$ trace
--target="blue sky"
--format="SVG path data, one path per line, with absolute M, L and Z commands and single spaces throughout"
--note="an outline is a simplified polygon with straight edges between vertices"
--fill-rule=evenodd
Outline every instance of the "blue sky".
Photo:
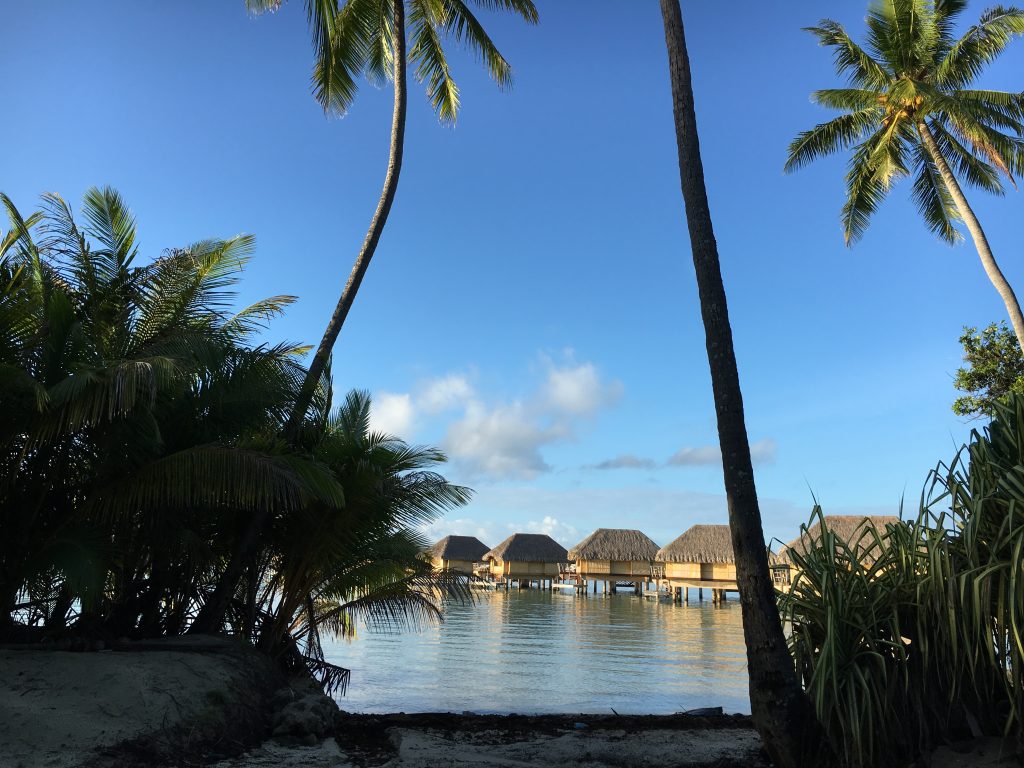
M 663 544 L 694 523 L 726 520 L 709 378 L 678 180 L 662 27 L 656 2 L 610 0 L 540 3 L 541 25 L 485 15 L 491 33 L 516 70 L 515 89 L 499 93 L 468 54 L 451 55 L 465 104 L 455 129 L 439 126 L 418 86 L 411 90 L 405 169 L 389 226 L 336 350 L 335 387 L 368 389 L 377 397 L 376 421 L 415 441 L 442 445 L 452 457 L 448 475 L 477 489 L 476 501 L 429 533 L 474 532 L 492 546 L 514 530 L 545 530 L 570 545 L 599 526 L 639 527 Z M 905 181 L 886 202 L 863 241 L 847 250 L 838 223 L 845 157 L 829 159 L 789 177 L 781 173 L 787 144 L 796 133 L 830 116 L 809 102 L 809 91 L 837 84 L 829 54 L 799 29 L 819 19 L 823 4 L 805 1 L 748 5 L 726 20 L 716 4 L 684 2 L 705 169 L 729 299 L 766 532 L 789 540 L 817 496 L 829 512 L 894 512 L 903 494 L 913 507 L 930 467 L 949 458 L 974 427 L 950 413 L 961 327 L 1002 319 L 1005 312 L 969 244 L 950 248 L 931 237 L 914 213 Z M 310 47 L 301 3 L 294 1 L 275 14 L 253 19 L 237 2 L 122 2 L 24 3 L 5 9 L 5 43 L 0 52 L 6 114 L 0 126 L 0 188 L 27 211 L 44 191 L 58 191 L 75 204 L 90 185 L 113 184 L 128 199 L 139 221 L 143 251 L 150 255 L 206 237 L 254 233 L 259 247 L 242 286 L 243 300 L 284 292 L 301 298 L 268 338 L 318 342 L 376 203 L 386 161 L 391 92 L 366 85 L 348 116 L 327 119 L 309 94 Z M 1022 282 L 1023 197 L 1012 189 L 1004 199 L 970 194 L 1011 284 Z M 1024 41 L 1019 41 L 981 80 L 985 87 L 1020 91 Z M 859 36 L 865 2 L 829 2 L 827 12 Z M 986 6 L 974 3 L 964 18 L 975 19 Z

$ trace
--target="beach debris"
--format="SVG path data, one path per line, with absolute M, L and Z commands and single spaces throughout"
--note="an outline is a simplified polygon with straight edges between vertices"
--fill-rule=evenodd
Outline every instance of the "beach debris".
M 319 743 L 333 732 L 339 714 L 339 710 L 334 700 L 324 695 L 322 691 L 312 680 L 298 679 L 274 693 L 273 700 L 272 734 L 275 739 L 292 741 L 311 746 Z
M 723 716 L 723 708 L 719 706 L 717 707 L 711 707 L 697 708 L 683 711 L 677 714 L 696 717 L 708 717 Z

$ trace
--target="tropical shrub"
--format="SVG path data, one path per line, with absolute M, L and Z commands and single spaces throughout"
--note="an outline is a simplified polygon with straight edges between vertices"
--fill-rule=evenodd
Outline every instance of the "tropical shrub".
M 41 211 L 24 218 L 8 198 L 0 196 L 11 226 L 0 235 L 0 637 L 28 639 L 74 634 L 102 639 L 167 636 L 187 632 L 231 561 L 252 514 L 265 513 L 270 521 L 214 629 L 232 634 L 294 664 L 306 664 L 330 685 L 343 685 L 346 675 L 324 663 L 318 636 L 321 629 L 350 634 L 358 617 L 401 623 L 437 617 L 441 601 L 459 587 L 428 576 L 417 556 L 416 527 L 468 499 L 468 492 L 428 470 L 445 459 L 437 450 L 409 447 L 395 437 L 369 434 L 369 397 L 354 393 L 338 411 L 332 410 L 329 379 L 324 379 L 296 442 L 279 437 L 305 375 L 299 345 L 258 343 L 257 337 L 293 298 L 279 295 L 233 312 L 234 288 L 254 246 L 251 236 L 202 241 L 140 265 L 134 220 L 120 196 L 111 189 L 91 189 L 84 198 L 84 226 L 79 226 L 68 205 L 56 195 L 46 195 Z
M 916 519 L 879 528 L 866 520 L 858 535 L 842 540 L 822 522 L 822 534 L 806 552 L 790 552 L 798 575 L 781 599 L 782 616 L 791 625 L 790 646 L 800 675 L 844 766 L 900 766 L 945 740 L 984 735 L 1024 736 L 1024 588 L 1024 396 L 996 405 L 996 418 L 984 431 L 977 431 L 949 465 L 940 465 L 930 476 Z

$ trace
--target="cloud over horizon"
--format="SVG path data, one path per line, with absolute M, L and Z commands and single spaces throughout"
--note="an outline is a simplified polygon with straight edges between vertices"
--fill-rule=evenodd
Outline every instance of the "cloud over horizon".
M 641 469 L 648 470 L 672 467 L 705 466 L 713 466 L 721 463 L 721 453 L 718 446 L 709 445 L 697 447 L 682 447 L 661 464 L 653 459 L 629 453 L 582 467 L 586 469 L 606 470 L 619 469 Z M 750 449 L 752 462 L 756 465 L 773 463 L 777 457 L 777 442 L 770 437 L 751 444 Z
M 594 363 L 573 361 L 571 351 L 567 351 L 565 363 L 559 364 L 543 356 L 543 377 L 531 391 L 519 397 L 489 401 L 476 391 L 465 374 L 453 373 L 423 382 L 410 393 L 379 392 L 374 397 L 371 420 L 375 428 L 408 438 L 425 417 L 435 417 L 444 413 L 460 413 L 448 425 L 439 443 L 462 474 L 468 478 L 494 480 L 529 480 L 553 470 L 542 454 L 545 447 L 577 438 L 580 430 L 600 412 L 616 403 L 622 394 L 622 384 L 615 380 L 604 380 Z

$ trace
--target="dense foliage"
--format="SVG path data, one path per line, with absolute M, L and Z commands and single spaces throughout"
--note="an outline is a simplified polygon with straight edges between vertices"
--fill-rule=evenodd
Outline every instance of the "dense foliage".
M 954 386 L 965 394 L 954 401 L 952 408 L 957 415 L 975 417 L 982 416 L 991 417 L 996 413 L 996 402 L 1010 394 L 1024 394 L 1024 357 L 1014 334 L 1005 324 L 993 323 L 980 331 L 973 327 L 966 327 L 959 340 L 963 348 L 964 367 L 958 369 L 954 379 Z
M 842 540 L 822 522 L 822 535 L 806 553 L 791 553 L 798 575 L 782 600 L 783 618 L 792 624 L 791 649 L 807 690 L 845 766 L 900 766 L 945 740 L 982 735 L 1024 737 L 1024 590 L 1020 589 L 1024 568 L 1024 395 L 995 405 L 996 417 L 983 432 L 974 432 L 969 445 L 932 474 L 916 519 L 878 529 L 866 520 L 858 536 Z
M 184 633 L 219 581 L 252 514 L 268 512 L 268 523 L 216 629 L 232 633 L 292 663 L 304 663 L 330 685 L 344 685 L 345 673 L 322 662 L 320 630 L 350 634 L 359 618 L 402 623 L 436 616 L 440 599 L 459 587 L 432 576 L 419 559 L 418 526 L 468 499 L 468 491 L 429 471 L 444 455 L 369 431 L 369 397 L 353 392 L 339 409 L 331 409 L 329 381 L 324 380 L 296 442 L 278 437 L 305 374 L 297 345 L 257 343 L 258 334 L 292 299 L 277 295 L 234 313 L 234 286 L 254 244 L 251 237 L 203 241 L 140 265 L 134 220 L 116 191 L 91 189 L 85 196 L 82 227 L 61 197 L 46 195 L 40 212 L 24 218 L 6 197 L 0 197 L 11 225 L 0 239 L 0 635 L 18 638 L 72 634 L 103 638 L 166 636 Z

